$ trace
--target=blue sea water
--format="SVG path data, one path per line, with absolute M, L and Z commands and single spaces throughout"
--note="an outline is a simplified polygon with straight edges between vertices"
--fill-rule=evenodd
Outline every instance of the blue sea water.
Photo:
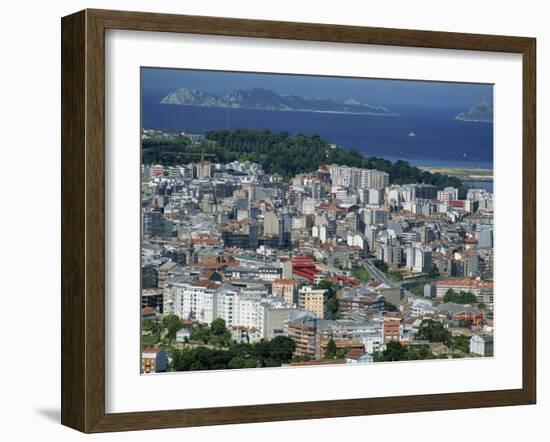
M 307 112 L 271 111 L 244 109 L 229 109 L 161 104 L 158 97 L 143 95 L 142 100 L 142 127 L 202 133 L 211 130 L 245 128 L 276 131 L 285 131 L 291 134 L 319 135 L 327 141 L 345 148 L 355 148 L 366 155 L 385 158 L 394 161 L 400 158 L 418 166 L 469 167 L 493 168 L 493 123 L 455 121 L 454 116 L 463 109 L 391 108 L 401 115 L 396 117 Z

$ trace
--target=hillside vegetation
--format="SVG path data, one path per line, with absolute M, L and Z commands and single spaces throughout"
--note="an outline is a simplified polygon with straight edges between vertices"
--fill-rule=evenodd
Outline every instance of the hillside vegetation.
M 277 133 L 247 129 L 207 131 L 205 141 L 199 145 L 194 145 L 186 138 L 178 134 L 168 137 L 147 139 L 142 141 L 142 161 L 146 164 L 159 163 L 165 165 L 181 164 L 196 161 L 201 151 L 214 156 L 207 159 L 214 162 L 249 161 L 261 164 L 265 171 L 271 174 L 276 173 L 286 179 L 298 174 L 317 170 L 321 164 L 338 164 L 384 171 L 389 173 L 391 184 L 423 183 L 436 185 L 440 189 L 449 186 L 462 188 L 462 182 L 458 178 L 439 173 L 431 173 L 412 166 L 406 161 L 399 160 L 393 163 L 384 159 L 365 156 L 355 149 L 333 148 L 317 135 L 308 136 L 300 134 L 292 136 L 285 132 Z

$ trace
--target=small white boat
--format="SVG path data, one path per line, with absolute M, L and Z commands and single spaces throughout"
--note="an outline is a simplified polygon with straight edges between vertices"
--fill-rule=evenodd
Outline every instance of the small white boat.
M 417 135 L 412 131 L 407 135 L 410 137 L 414 137 Z

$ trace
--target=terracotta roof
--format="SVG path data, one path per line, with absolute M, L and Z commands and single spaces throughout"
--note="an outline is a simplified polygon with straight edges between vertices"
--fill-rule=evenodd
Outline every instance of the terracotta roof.
M 363 350 L 356 348 L 357 349 L 352 349 L 347 353 L 346 353 L 345 357 L 348 358 L 352 359 L 356 359 L 360 357 L 365 353 L 364 350 Z
M 162 348 L 147 348 L 143 349 L 142 353 L 153 353 L 157 354 L 164 350 L 160 349 Z
M 197 287 L 213 288 L 220 285 L 218 283 L 208 280 L 199 280 L 197 281 L 193 281 L 191 284 L 192 286 Z
M 436 286 L 453 286 L 464 287 L 485 288 L 493 288 L 493 283 L 486 281 L 480 281 L 472 279 L 464 278 L 450 278 L 448 279 L 442 279 L 435 281 Z
M 147 306 L 141 309 L 143 310 L 141 311 L 142 315 L 151 314 L 152 314 L 156 313 L 156 309 L 155 309 L 152 307 Z
M 401 314 L 396 312 L 386 312 L 385 314 L 384 312 L 383 318 L 396 319 L 401 319 Z

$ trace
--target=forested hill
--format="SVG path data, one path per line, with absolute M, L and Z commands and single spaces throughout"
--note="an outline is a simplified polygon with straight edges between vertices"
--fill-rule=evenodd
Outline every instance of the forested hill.
M 405 161 L 392 162 L 379 158 L 365 156 L 355 149 L 331 148 L 330 144 L 323 140 L 317 135 L 310 136 L 300 135 L 291 136 L 285 132 L 277 133 L 245 129 L 231 131 L 225 130 L 206 132 L 206 140 L 200 145 L 193 145 L 183 136 L 174 133 L 172 137 L 153 138 L 142 141 L 142 160 L 145 164 L 158 163 L 165 165 L 179 164 L 196 161 L 197 157 L 188 154 L 198 154 L 204 149 L 205 153 L 215 155 L 207 158 L 214 162 L 226 163 L 236 160 L 257 162 L 269 173 L 276 173 L 287 179 L 297 174 L 317 170 L 321 164 L 337 164 L 385 171 L 390 174 L 390 182 L 396 184 L 419 183 L 435 184 L 440 189 L 448 186 L 461 187 L 463 183 L 457 178 L 442 174 L 423 171 Z

